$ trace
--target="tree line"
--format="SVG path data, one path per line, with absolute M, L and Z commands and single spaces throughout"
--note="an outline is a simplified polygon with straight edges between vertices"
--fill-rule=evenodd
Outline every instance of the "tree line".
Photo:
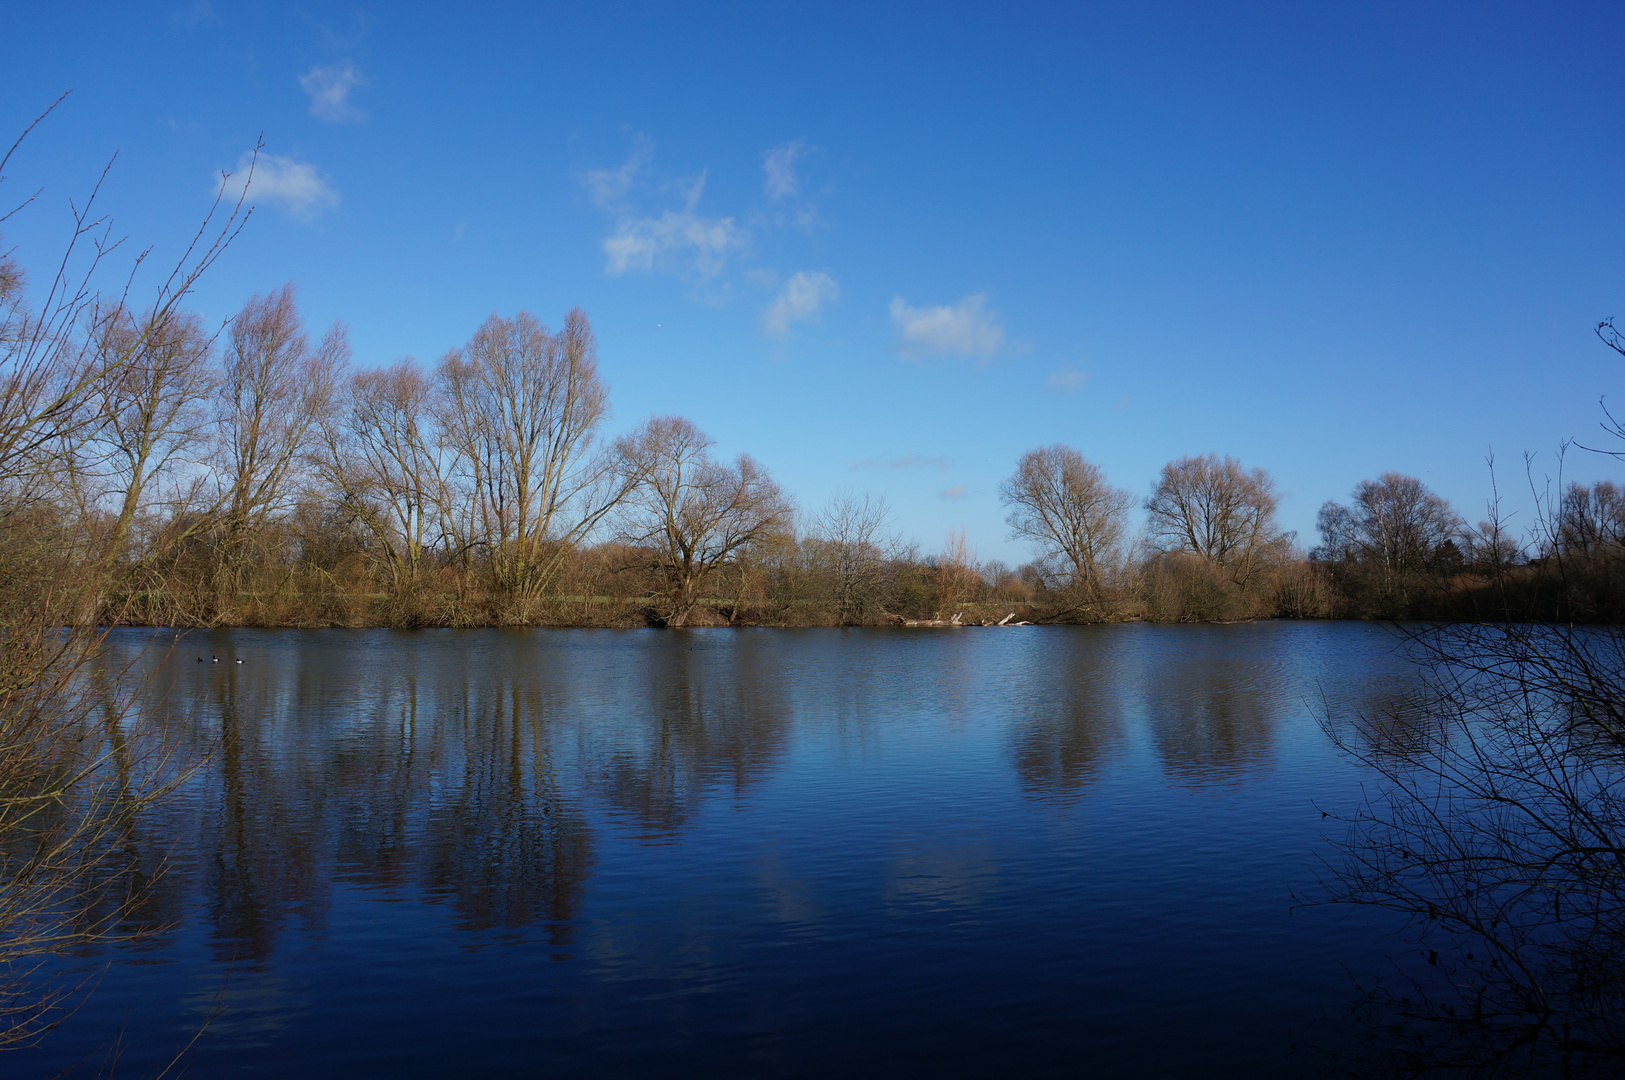
M 1625 500 L 1609 482 L 1563 491 L 1550 533 L 1528 553 L 1492 521 L 1472 527 L 1416 478 L 1390 473 L 1359 483 L 1347 502 L 1328 502 L 1318 514 L 1319 545 L 1306 552 L 1278 525 L 1276 485 L 1265 471 L 1213 453 L 1168 462 L 1146 498 L 1111 484 L 1100 467 L 1060 443 L 1025 452 L 999 490 L 1012 536 L 1029 542 L 1035 558 L 1018 568 L 977 560 L 960 532 L 932 553 L 895 535 L 884 501 L 847 494 L 807 515 L 751 456 L 717 460 L 712 439 L 684 417 L 653 417 L 617 440 L 602 437 L 609 404 L 589 319 L 577 308 L 553 331 L 530 314 L 494 315 L 437 363 L 354 370 L 342 324 L 315 335 L 304 326 L 291 284 L 252 299 L 216 332 L 168 298 L 144 311 L 86 296 L 67 311 L 27 307 L 22 271 L 9 261 L 0 277 L 4 366 L 0 387 L 0 513 L 14 604 L 48 591 L 65 620 L 169 625 L 838 624 L 985 617 L 1001 606 L 1033 620 L 1451 616 L 1485 603 L 1484 588 L 1516 565 L 1556 615 L 1607 607 L 1625 534 Z

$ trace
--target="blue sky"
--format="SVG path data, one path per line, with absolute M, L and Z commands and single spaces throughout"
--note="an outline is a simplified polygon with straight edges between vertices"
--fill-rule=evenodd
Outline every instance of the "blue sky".
M 470 5 L 11 4 L 0 44 L 0 129 L 17 132 L 64 89 L 74 92 L 13 158 L 4 193 L 42 196 L 4 226 L 6 242 L 38 278 L 67 228 L 67 205 L 118 152 L 100 203 L 134 245 L 172 256 L 207 207 L 215 180 L 264 135 L 253 221 L 194 296 L 211 320 L 290 279 L 309 323 L 347 322 L 357 365 L 440 357 L 493 313 L 528 309 L 552 325 L 579 304 L 595 325 L 618 434 L 652 413 L 686 414 L 717 440 L 721 454 L 752 453 L 811 511 L 843 487 L 888 497 L 899 528 L 931 551 L 961 525 L 984 557 L 1026 558 L 1008 539 L 996 488 L 1024 449 L 1065 441 L 1142 496 L 1166 460 L 1215 450 L 1271 472 L 1283 493 L 1282 522 L 1311 544 L 1319 504 L 1386 470 L 1416 474 L 1476 521 L 1490 492 L 1491 450 L 1509 506 L 1528 518 L 1523 453 L 1547 476 L 1562 439 L 1595 439 L 1599 396 L 1621 394 L 1625 370 L 1590 332 L 1599 318 L 1625 314 L 1625 9 L 1615 5 Z M 1571 453 L 1566 474 L 1583 481 L 1611 475 L 1613 461 Z

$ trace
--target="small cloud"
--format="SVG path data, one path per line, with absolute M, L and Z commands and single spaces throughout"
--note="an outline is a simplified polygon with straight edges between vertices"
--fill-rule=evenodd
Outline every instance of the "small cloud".
M 930 456 L 919 454 L 908 454 L 886 458 L 867 458 L 847 463 L 849 470 L 856 471 L 870 470 L 883 471 L 898 471 L 916 468 L 933 468 L 939 471 L 946 471 L 952 464 L 951 459 L 945 456 Z
M 901 352 L 905 358 L 915 358 L 933 354 L 951 354 L 986 358 L 997 352 L 1004 345 L 1005 335 L 998 312 L 986 309 L 986 295 L 974 294 L 963 298 L 957 305 L 919 308 L 911 307 L 899 295 L 890 303 L 890 314 L 899 334 Z
M 1131 399 L 1129 395 L 1125 395 L 1112 405 L 1113 411 L 1121 411 L 1129 406 Z
M 247 197 L 250 202 L 265 202 L 276 207 L 294 219 L 306 222 L 312 221 L 321 211 L 339 205 L 340 196 L 312 164 L 295 159 L 261 152 L 256 161 L 253 154 L 246 153 L 240 158 L 235 173 L 222 174 L 216 189 L 229 198 L 235 198 L 247 185 Z
M 172 13 L 170 22 L 179 27 L 190 28 L 205 24 L 218 23 L 220 20 L 209 0 L 195 0 L 191 4 Z
M 966 484 L 961 483 L 944 489 L 938 492 L 937 496 L 945 501 L 956 502 L 964 499 L 969 493 Z
M 791 323 L 816 317 L 823 306 L 839 298 L 839 286 L 831 276 L 823 272 L 799 271 L 788 279 L 783 288 L 762 313 L 763 332 L 769 336 L 782 338 L 788 336 Z
M 452 243 L 457 243 L 463 240 L 467 227 L 465 222 L 458 222 L 454 228 L 452 238 Z
M 685 186 L 685 209 L 680 212 L 667 210 L 659 216 L 623 220 L 612 235 L 603 242 L 607 273 L 617 277 L 629 270 L 646 271 L 667 267 L 693 271 L 703 278 L 712 278 L 723 269 L 730 254 L 748 246 L 750 235 L 731 218 L 711 218 L 697 214 L 696 209 L 705 187 L 707 174 L 703 171 L 693 182 Z
M 652 144 L 646 136 L 639 134 L 634 136 L 632 149 L 626 160 L 621 165 L 611 169 L 588 170 L 582 174 L 581 181 L 595 205 L 602 207 L 611 207 L 620 203 L 630 191 L 638 175 L 652 157 Z
M 368 80 L 358 72 L 351 61 L 344 60 L 328 66 L 315 68 L 299 78 L 300 85 L 310 98 L 310 113 L 321 120 L 334 123 L 355 122 L 365 119 L 366 114 L 349 102 L 350 92 L 355 88 L 369 85 Z
M 730 218 L 708 218 L 689 212 L 666 211 L 658 217 L 635 219 L 623 223 L 603 242 L 607 274 L 618 276 L 630 270 L 647 272 L 661 266 L 689 263 L 703 277 L 712 277 L 722 269 L 731 253 L 746 246 L 749 236 Z
M 1087 372 L 1063 369 L 1052 373 L 1048 376 L 1045 386 L 1046 391 L 1059 394 L 1066 394 L 1075 393 L 1083 388 L 1087 381 L 1089 376 Z
M 322 17 L 306 12 L 299 13 L 301 19 L 318 34 L 321 49 L 333 53 L 352 51 L 361 44 L 378 19 L 359 9 L 352 9 L 346 18 L 340 15 L 335 22 L 329 17 Z
M 795 165 L 798 158 L 804 156 L 806 149 L 802 141 L 797 140 L 763 152 L 764 186 L 766 193 L 771 200 L 778 201 L 799 193 L 800 184 Z

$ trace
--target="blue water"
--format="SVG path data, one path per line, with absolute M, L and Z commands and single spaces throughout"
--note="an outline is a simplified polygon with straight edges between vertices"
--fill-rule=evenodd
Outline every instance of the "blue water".
M 119 1046 L 118 1076 L 152 1076 L 201 1030 L 185 1062 L 193 1076 L 1318 1076 L 1358 1033 L 1344 1014 L 1355 987 L 1410 947 L 1390 916 L 1353 908 L 1294 905 L 1319 896 L 1330 811 L 1352 810 L 1368 777 L 1334 750 L 1319 721 L 1383 708 L 1414 676 L 1391 633 L 1364 623 L 1268 623 L 1244 625 L 930 630 L 456 631 L 223 631 L 174 636 L 121 630 L 108 661 L 151 673 L 141 698 L 202 769 L 142 826 L 142 842 L 171 860 L 147 917 L 162 933 L 64 962 L 66 973 L 100 980 L 82 1007 L 39 1047 L 0 1060 L 20 1075 L 48 1076 Z

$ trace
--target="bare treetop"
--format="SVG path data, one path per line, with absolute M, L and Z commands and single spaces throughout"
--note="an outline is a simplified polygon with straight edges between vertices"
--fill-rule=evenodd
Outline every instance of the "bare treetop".
M 1263 469 L 1246 470 L 1235 458 L 1211 454 L 1185 457 L 1165 465 L 1151 496 L 1145 501 L 1150 535 L 1163 550 L 1187 552 L 1211 565 L 1228 568 L 1238 583 L 1244 581 L 1257 569 L 1270 549 L 1285 542 L 1275 518 L 1278 502 L 1273 481 Z
M 1375 480 L 1361 481 L 1355 488 L 1352 504 L 1346 506 L 1329 500 L 1320 510 L 1317 523 L 1323 537 L 1322 553 L 1327 559 L 1371 564 L 1390 574 L 1414 572 L 1431 566 L 1458 536 L 1464 523 L 1447 502 L 1415 478 L 1390 471 Z
M 656 569 L 666 582 L 670 609 L 667 625 L 683 626 L 699 600 L 697 587 L 715 570 L 746 550 L 790 531 L 794 507 L 765 470 L 745 454 L 730 466 L 717 463 L 708 454 L 714 442 L 690 421 L 678 416 L 654 417 L 615 445 L 629 489 L 622 509 L 622 541 L 651 551 Z
M 1025 452 L 1019 460 L 1016 474 L 1000 483 L 1000 500 L 1011 509 L 1007 518 L 1013 537 L 1029 540 L 1040 550 L 1041 558 L 1062 563 L 1061 572 L 1074 586 L 1093 591 L 1100 586 L 1103 574 L 1120 559 L 1127 512 L 1136 502 L 1131 492 L 1110 486 L 1103 471 L 1069 446 L 1057 444 Z

